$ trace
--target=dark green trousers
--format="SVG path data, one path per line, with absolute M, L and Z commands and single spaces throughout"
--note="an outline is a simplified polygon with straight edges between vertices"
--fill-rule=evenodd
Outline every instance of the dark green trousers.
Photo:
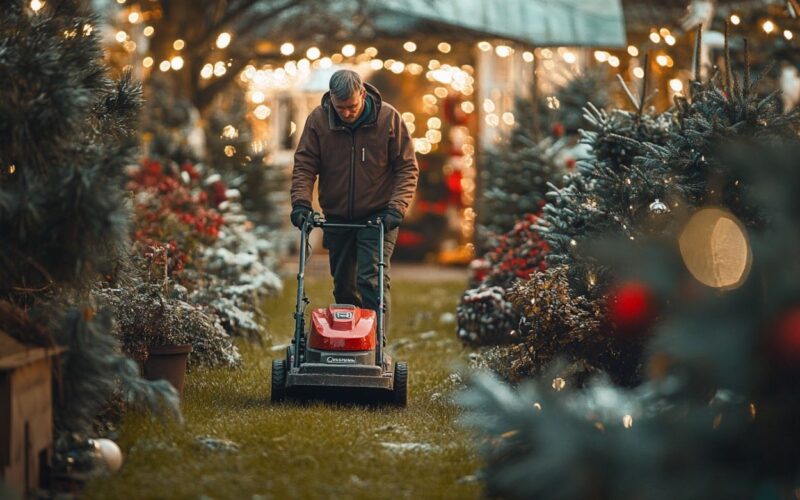
M 342 228 L 324 228 L 323 247 L 329 251 L 330 270 L 334 283 L 334 298 L 338 304 L 352 304 L 358 307 L 369 308 L 378 313 L 379 303 L 378 277 L 379 273 L 378 259 L 379 229 L 375 228 L 352 229 Z M 389 265 L 398 235 L 398 228 L 384 233 L 384 261 L 386 265 L 384 279 L 384 300 L 385 304 L 384 333 L 389 334 L 390 286 Z

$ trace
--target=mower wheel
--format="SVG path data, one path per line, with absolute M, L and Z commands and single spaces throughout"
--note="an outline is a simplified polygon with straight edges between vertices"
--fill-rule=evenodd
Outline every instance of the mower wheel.
M 271 384 L 271 402 L 279 402 L 284 400 L 286 396 L 286 368 L 287 364 L 285 359 L 276 359 L 272 361 Z
M 408 366 L 406 362 L 396 362 L 394 372 L 394 388 L 392 392 L 392 401 L 394 405 L 401 407 L 405 407 L 407 403 Z

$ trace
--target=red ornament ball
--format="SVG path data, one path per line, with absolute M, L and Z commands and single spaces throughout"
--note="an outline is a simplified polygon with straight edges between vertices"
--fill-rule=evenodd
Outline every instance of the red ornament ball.
M 552 135 L 557 138 L 560 138 L 564 136 L 566 132 L 564 125 L 560 122 L 555 122 L 552 127 Z
M 644 284 L 637 282 L 628 282 L 620 285 L 609 295 L 608 300 L 609 316 L 615 327 L 622 333 L 640 333 L 651 324 L 655 312 L 653 292 Z
M 800 307 L 791 310 L 784 314 L 778 321 L 772 337 L 772 342 L 775 353 L 780 360 L 789 364 L 796 365 L 800 362 Z

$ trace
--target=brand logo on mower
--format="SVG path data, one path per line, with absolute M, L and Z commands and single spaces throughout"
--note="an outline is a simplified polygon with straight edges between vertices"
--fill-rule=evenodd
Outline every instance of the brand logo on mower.
M 353 319 L 353 312 L 349 311 L 338 311 L 334 312 L 334 318 L 338 320 L 349 320 Z
M 326 363 L 333 364 L 355 364 L 356 362 L 354 358 L 345 358 L 339 357 L 327 356 L 326 359 Z

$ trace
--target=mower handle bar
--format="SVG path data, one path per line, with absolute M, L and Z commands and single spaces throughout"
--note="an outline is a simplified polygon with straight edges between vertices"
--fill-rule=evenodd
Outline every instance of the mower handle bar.
M 325 218 L 319 212 L 312 212 L 311 215 L 306 217 L 301 229 L 309 230 L 315 227 L 323 228 L 327 227 L 332 228 L 344 228 L 361 229 L 373 227 L 377 227 L 383 224 L 382 218 L 378 217 L 361 224 L 343 223 L 337 223 L 327 222 Z
M 301 340 L 305 332 L 304 309 L 303 304 L 307 303 L 304 291 L 305 266 L 307 257 L 307 248 L 308 236 L 313 227 L 348 228 L 357 229 L 374 228 L 379 229 L 378 266 L 379 271 L 378 276 L 379 304 L 377 315 L 376 364 L 381 367 L 383 363 L 383 346 L 385 330 L 385 310 L 384 295 L 385 269 L 387 265 L 384 260 L 384 235 L 386 230 L 382 218 L 378 217 L 363 224 L 329 223 L 317 212 L 312 212 L 303 222 L 301 229 L 300 258 L 299 267 L 297 275 L 297 296 L 295 314 L 294 353 L 293 367 L 299 368 L 300 364 L 299 360 Z

